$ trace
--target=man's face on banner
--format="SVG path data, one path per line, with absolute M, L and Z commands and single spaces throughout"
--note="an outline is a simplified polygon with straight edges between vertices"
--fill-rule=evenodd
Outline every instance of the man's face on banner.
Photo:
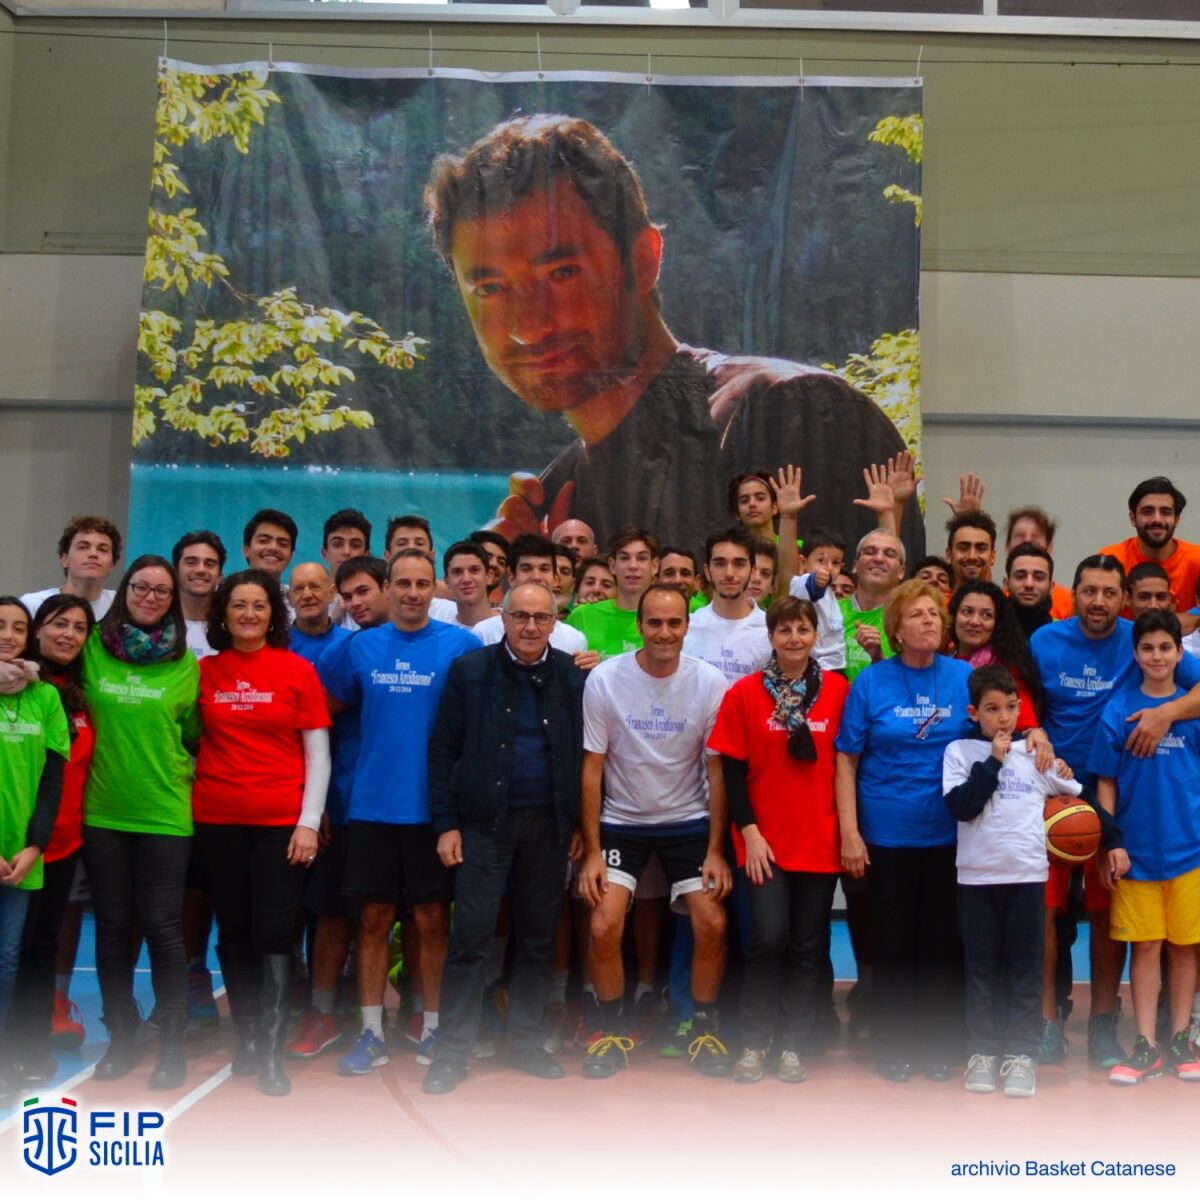
M 644 336 L 642 306 L 656 282 L 661 242 L 656 229 L 643 230 L 634 248 L 635 268 L 627 272 L 616 244 L 595 221 L 569 181 L 561 178 L 550 189 L 531 192 L 506 211 L 453 223 L 450 259 L 484 359 L 499 379 L 531 407 L 543 412 L 561 412 L 581 405 L 628 373 L 640 358 Z

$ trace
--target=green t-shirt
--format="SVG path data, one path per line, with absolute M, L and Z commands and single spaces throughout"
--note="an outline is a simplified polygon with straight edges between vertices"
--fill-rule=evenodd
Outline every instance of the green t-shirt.
M 615 598 L 590 604 L 581 605 L 573 611 L 567 623 L 585 635 L 589 650 L 598 651 L 603 660 L 631 650 L 642 648 L 642 639 L 637 629 L 637 610 L 618 609 Z
M 84 809 L 84 825 L 130 832 L 188 836 L 192 833 L 191 798 L 193 762 L 182 741 L 199 737 L 201 727 L 198 712 L 199 667 L 190 650 L 179 660 L 143 665 L 122 662 L 110 656 L 100 643 L 97 630 L 89 639 L 83 653 L 83 673 L 86 704 L 95 732 L 95 749 L 86 786 Z
M 7 861 L 27 846 L 27 828 L 34 811 L 38 788 L 49 751 L 68 759 L 70 755 L 70 739 L 66 716 L 57 690 L 48 683 L 37 682 L 27 685 L 19 694 L 0 696 L 0 855 Z M 43 883 L 43 862 L 40 856 L 18 887 L 24 890 L 39 890 Z
M 873 662 L 855 638 L 855 625 L 864 624 L 876 627 L 880 632 L 883 658 L 891 658 L 894 653 L 883 627 L 883 607 L 863 611 L 857 608 L 853 596 L 838 600 L 843 619 L 846 653 L 846 674 L 850 683 Z
M 712 602 L 703 592 L 699 591 L 691 598 L 689 605 L 689 613 L 693 614 Z

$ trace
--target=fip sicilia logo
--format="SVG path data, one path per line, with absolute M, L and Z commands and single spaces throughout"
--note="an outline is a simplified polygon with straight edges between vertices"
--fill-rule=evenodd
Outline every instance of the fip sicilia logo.
M 165 1162 L 163 1142 L 160 1133 L 166 1123 L 164 1113 L 153 1110 L 125 1111 L 99 1110 L 88 1112 L 86 1124 L 87 1135 L 81 1148 L 79 1130 L 80 1114 L 76 1100 L 63 1096 L 58 1104 L 41 1102 L 34 1096 L 23 1103 L 24 1160 L 27 1166 L 48 1176 L 53 1176 L 76 1165 L 82 1148 L 87 1164 L 97 1167 L 141 1168 L 163 1166 Z

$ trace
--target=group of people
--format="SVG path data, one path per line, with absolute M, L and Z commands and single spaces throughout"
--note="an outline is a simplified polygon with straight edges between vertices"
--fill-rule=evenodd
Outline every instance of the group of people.
M 1199 549 L 1175 536 L 1185 498 L 1167 478 L 1146 479 L 1129 496 L 1132 536 L 1078 563 L 1069 589 L 1055 582 L 1054 521 L 1036 506 L 1010 512 L 1003 544 L 977 476 L 963 476 L 943 555 L 909 563 L 901 532 L 917 486 L 911 457 L 901 454 L 864 472 L 863 507 L 878 524 L 851 548 L 836 530 L 808 525 L 800 470 L 739 474 L 729 482 L 727 526 L 709 533 L 700 555 L 634 525 L 611 531 L 602 552 L 595 529 L 577 518 L 508 539 L 492 528 L 473 531 L 436 556 L 429 522 L 414 514 L 389 520 L 378 558 L 369 519 L 346 508 L 324 522 L 320 561 L 292 563 L 299 531 L 287 513 L 265 508 L 243 530 L 245 569 L 227 573 L 227 547 L 207 529 L 183 534 L 168 557 L 140 555 L 107 591 L 123 538 L 107 518 L 76 517 L 59 542 L 62 586 L 0 599 L 0 1101 L 53 1076 L 52 1039 L 83 1036 L 67 995 L 84 894 L 90 897 L 108 1046 L 94 1077 L 118 1080 L 135 1068 L 144 1039 L 132 974 L 142 940 L 150 953 L 158 1047 L 151 1088 L 184 1084 L 188 1016 L 215 1017 L 207 959 L 212 921 L 233 1031 L 232 1068 L 275 1096 L 291 1090 L 285 1063 L 337 1049 L 340 1075 L 365 1075 L 389 1062 L 384 995 L 399 960 L 425 1092 L 451 1092 L 503 1034 L 510 1066 L 538 1078 L 561 1078 L 566 1046 L 579 1046 L 586 1078 L 610 1077 L 646 1051 L 666 1008 L 660 1048 L 708 1076 L 799 1083 L 838 1027 L 829 950 L 835 893 L 841 881 L 859 980 L 850 996 L 852 1034 L 868 1030 L 875 1067 L 886 1080 L 949 1079 L 965 1064 L 966 1090 L 1033 1096 L 1038 1065 L 1063 1061 L 1070 988 L 1062 963 L 1079 914 L 1091 919 L 1090 1062 L 1125 1085 L 1165 1073 L 1200 1079 L 1193 1034 L 1200 913 L 1200 680 Z M 1080 797 L 1099 813 L 1103 848 L 1081 871 L 1047 861 L 1042 806 L 1049 796 Z M 1130 943 L 1135 1042 L 1120 1045 L 1118 989 Z M 337 993 L 352 957 L 360 1029 L 345 1033 Z M 306 1008 L 293 1023 L 298 961 Z

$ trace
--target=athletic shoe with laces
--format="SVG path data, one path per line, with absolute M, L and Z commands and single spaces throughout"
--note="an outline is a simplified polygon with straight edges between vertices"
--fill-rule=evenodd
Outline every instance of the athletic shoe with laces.
M 780 1053 L 776 1067 L 777 1078 L 784 1083 L 803 1083 L 807 1078 L 807 1073 L 803 1061 L 797 1053 L 791 1050 L 785 1050 Z
M 315 1058 L 341 1041 L 342 1033 L 338 1020 L 332 1015 L 310 1010 L 302 1016 L 296 1031 L 287 1049 L 288 1058 L 301 1059 Z
M 542 1027 L 545 1036 L 544 1049 L 551 1054 L 561 1054 L 566 1050 L 570 1039 L 568 1015 L 565 1003 L 558 1001 L 553 1001 L 547 1004 L 543 1014 Z
M 1161 1049 L 1161 1054 L 1166 1066 L 1182 1081 L 1200 1081 L 1200 1058 L 1194 1045 L 1189 1041 L 1189 1030 L 1180 1030 Z
M 205 1027 L 214 1027 L 219 1025 L 219 1014 L 213 992 L 211 972 L 205 967 L 191 965 L 187 966 L 187 990 L 186 995 L 187 1017 L 190 1022 Z
M 1036 1091 L 1036 1066 L 1033 1058 L 1027 1055 L 1006 1055 L 1000 1069 L 1000 1075 L 1004 1081 L 1003 1091 L 1005 1096 L 1011 1098 L 1024 1098 L 1034 1096 Z
M 369 1030 L 363 1029 L 350 1051 L 339 1059 L 337 1070 L 340 1075 L 353 1076 L 369 1074 L 372 1069 L 386 1065 L 389 1061 L 386 1043 Z
M 77 1049 L 82 1046 L 85 1040 L 85 1032 L 80 1011 L 77 1005 L 61 990 L 55 989 L 51 1028 L 51 1041 L 57 1047 L 68 1049 Z
M 1156 1047 L 1140 1034 L 1135 1040 L 1132 1053 L 1126 1060 L 1113 1066 L 1108 1077 L 1110 1083 L 1118 1085 L 1136 1085 L 1144 1080 L 1161 1076 L 1164 1072 L 1163 1059 Z
M 976 1093 L 993 1093 L 997 1085 L 997 1056 L 993 1055 L 974 1054 L 970 1056 L 964 1078 L 965 1091 Z
M 585 991 L 576 1027 L 574 1038 L 576 1046 L 581 1049 L 587 1050 L 604 1036 L 602 1025 L 602 1015 L 595 997 Z
M 1042 1034 L 1036 1057 L 1039 1065 L 1046 1065 L 1062 1063 L 1066 1058 L 1068 1042 L 1066 1037 L 1057 1021 L 1043 1017 Z
M 669 1058 L 683 1058 L 687 1056 L 689 1046 L 693 1038 L 693 1029 L 694 1019 L 689 1017 L 678 1022 L 673 1033 L 660 1047 L 660 1055 Z
M 628 1036 L 639 1046 L 649 1043 L 653 1036 L 655 1022 L 658 1015 L 658 1003 L 653 993 L 645 993 L 635 1002 L 628 1032 Z
M 629 1054 L 635 1047 L 634 1041 L 626 1035 L 601 1033 L 597 1040 L 589 1045 L 582 1069 L 583 1076 L 587 1078 L 607 1078 L 629 1065 Z
M 1093 1066 L 1104 1069 L 1111 1069 L 1129 1060 L 1117 1039 L 1116 1033 L 1119 1017 L 1119 1012 L 1104 1014 L 1094 1014 L 1089 1018 L 1088 1031 L 1088 1047 L 1089 1061 Z
M 1200 1014 L 1193 1012 L 1191 1016 L 1190 1024 L 1187 1032 L 1188 1040 L 1193 1046 L 1200 1045 Z
M 735 1082 L 745 1084 L 757 1082 L 763 1078 L 765 1067 L 765 1051 L 745 1047 L 733 1067 L 733 1077 Z
M 701 1074 L 708 1077 L 725 1077 L 731 1073 L 731 1062 L 728 1050 L 716 1035 L 714 1024 L 697 1021 L 693 1030 L 694 1036 L 688 1048 L 688 1055 L 691 1065 Z
M 423 1037 L 417 1048 L 416 1063 L 421 1066 L 430 1066 L 433 1061 L 433 1053 L 437 1038 L 437 1029 L 435 1028 Z

